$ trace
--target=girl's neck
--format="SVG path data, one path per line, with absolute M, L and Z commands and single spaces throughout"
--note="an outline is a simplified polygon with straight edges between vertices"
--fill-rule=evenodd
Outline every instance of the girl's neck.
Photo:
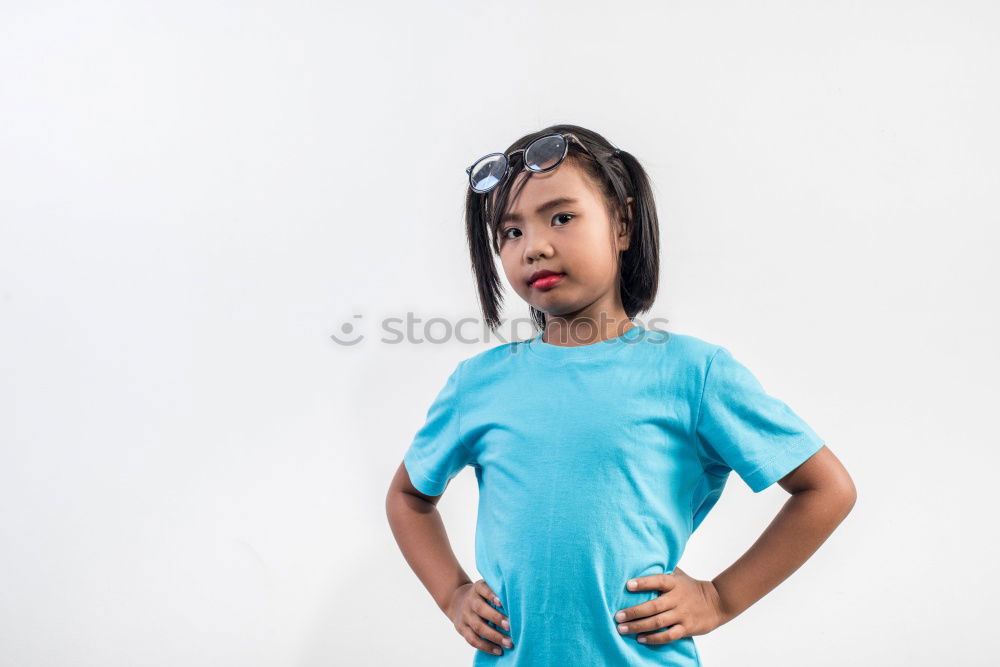
M 623 311 L 617 314 L 602 313 L 597 317 L 582 315 L 561 317 L 557 316 L 546 315 L 546 325 L 542 338 L 543 342 L 554 345 L 567 346 L 587 345 L 618 337 L 636 326 Z

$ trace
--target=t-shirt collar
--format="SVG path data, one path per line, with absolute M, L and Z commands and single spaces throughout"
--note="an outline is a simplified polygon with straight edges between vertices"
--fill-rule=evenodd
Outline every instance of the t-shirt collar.
M 602 358 L 620 351 L 624 348 L 643 339 L 645 330 L 642 326 L 633 323 L 633 326 L 622 334 L 615 337 L 587 344 L 570 346 L 547 343 L 543 341 L 544 330 L 526 342 L 527 348 L 536 356 L 554 361 L 583 360 Z

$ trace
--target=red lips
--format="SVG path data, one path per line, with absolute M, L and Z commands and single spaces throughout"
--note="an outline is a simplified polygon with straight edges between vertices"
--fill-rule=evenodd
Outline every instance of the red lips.
M 532 274 L 528 280 L 528 286 L 542 289 L 553 286 L 558 283 L 565 274 L 548 270 L 539 270 Z

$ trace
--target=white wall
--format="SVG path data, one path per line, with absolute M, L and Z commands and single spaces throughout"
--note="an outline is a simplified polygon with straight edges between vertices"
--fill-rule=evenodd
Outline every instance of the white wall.
M 803 568 L 743 616 L 697 642 L 706 665 L 985 665 L 991 660 L 996 522 L 997 295 L 1000 10 L 990 2 L 845 2 L 581 3 L 559 3 L 6 2 L 0 11 L 0 664 L 34 666 L 466 665 L 474 656 L 405 565 L 388 528 L 382 504 L 388 482 L 451 364 L 491 345 L 382 345 L 372 333 L 383 317 L 479 317 L 461 221 L 467 164 L 526 133 L 560 121 L 592 127 L 642 160 L 656 184 L 663 242 L 661 295 L 655 310 L 675 330 L 726 345 L 828 440 L 855 479 L 860 497 L 852 515 Z M 722 500 L 696 534 L 680 564 L 696 577 L 711 578 L 748 548 L 784 500 L 779 487 L 756 496 L 734 476 Z M 457 554 L 474 577 L 475 476 L 466 469 L 440 503 Z M 349 321 L 368 334 L 359 346 L 338 346 L 328 337 Z M 509 290 L 509 318 L 527 314 Z

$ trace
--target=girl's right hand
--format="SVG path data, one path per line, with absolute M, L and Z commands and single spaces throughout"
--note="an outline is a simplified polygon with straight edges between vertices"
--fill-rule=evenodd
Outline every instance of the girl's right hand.
M 448 615 L 459 634 L 463 636 L 470 645 L 492 655 L 502 655 L 500 644 L 509 648 L 513 647 L 512 640 L 487 624 L 487 620 L 509 631 L 510 627 L 508 618 L 488 604 L 488 600 L 492 600 L 497 606 L 502 606 L 498 598 L 484 581 L 481 579 L 473 583 L 464 584 L 456 589 L 449 604 Z

